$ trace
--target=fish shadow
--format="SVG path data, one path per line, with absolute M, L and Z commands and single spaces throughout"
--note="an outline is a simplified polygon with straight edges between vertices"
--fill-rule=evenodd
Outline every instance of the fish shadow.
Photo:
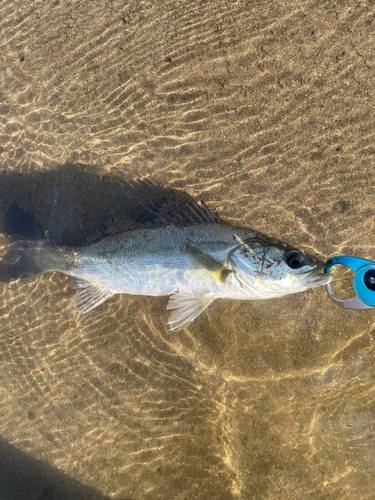
M 65 474 L 60 470 L 33 458 L 9 444 L 4 439 L 0 438 L 0 498 L 8 500 L 106 500 L 109 498 L 104 496 L 94 488 L 84 485 Z
M 80 246 L 117 233 L 135 228 L 175 223 L 182 224 L 197 222 L 200 216 L 203 222 L 207 222 L 196 203 L 186 193 L 163 187 L 146 180 L 128 180 L 120 175 L 109 175 L 97 169 L 82 164 L 66 164 L 50 171 L 21 173 L 3 170 L 0 174 L 0 232 L 10 237 L 19 237 L 31 240 L 45 238 L 51 244 L 57 245 Z M 105 496 L 93 488 L 86 486 L 66 475 L 59 470 L 18 450 L 0 437 L 0 497 L 9 500 L 63 500 L 107 500 Z M 11 281 L 14 277 L 1 272 L 0 262 L 0 281 Z
M 201 222 L 207 222 L 201 215 L 201 209 L 187 193 L 164 187 L 144 179 L 129 180 L 120 172 L 113 174 L 104 173 L 100 169 L 81 164 L 67 164 L 47 171 L 22 173 L 3 170 L 0 174 L 0 232 L 9 236 L 19 236 L 30 240 L 46 238 L 50 244 L 73 246 L 80 246 L 123 231 L 151 225 L 197 223 L 197 216 L 202 218 Z M 204 205 L 204 210 L 213 218 L 218 217 L 209 213 L 208 209 Z

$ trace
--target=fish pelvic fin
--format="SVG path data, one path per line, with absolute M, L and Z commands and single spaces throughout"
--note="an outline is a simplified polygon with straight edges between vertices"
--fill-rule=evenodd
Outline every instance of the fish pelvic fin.
M 166 309 L 174 311 L 170 315 L 168 323 L 170 331 L 184 327 L 196 318 L 213 302 L 215 298 L 201 295 L 194 295 L 182 292 L 171 295 Z
M 32 241 L 18 237 L 12 239 L 7 252 L 0 262 L 0 282 L 10 282 L 14 280 L 33 277 L 46 272 L 59 270 L 62 260 L 58 248 L 51 247 L 42 240 Z
M 189 243 L 186 246 L 186 250 L 191 266 L 198 272 L 203 275 L 207 278 L 211 279 L 220 283 L 225 283 L 232 271 L 214 258 L 212 255 L 204 250 L 202 250 L 193 245 Z
M 77 289 L 81 289 L 81 291 L 77 292 L 71 301 L 70 306 L 75 308 L 77 312 L 84 314 L 99 306 L 101 304 L 106 300 L 112 297 L 114 293 L 106 289 L 97 287 L 82 279 L 73 276 L 70 280 L 71 287 Z

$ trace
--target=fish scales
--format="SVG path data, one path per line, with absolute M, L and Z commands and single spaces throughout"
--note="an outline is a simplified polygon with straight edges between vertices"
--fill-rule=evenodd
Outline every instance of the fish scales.
M 135 230 L 101 240 L 78 251 L 66 249 L 67 256 L 72 253 L 77 253 L 70 269 L 64 266 L 59 271 L 82 278 L 99 287 L 105 287 L 116 293 L 123 293 L 149 295 L 168 295 L 181 291 L 197 295 L 207 295 L 219 298 L 248 298 L 248 295 L 233 277 L 223 282 L 213 279 L 210 273 L 201 268 L 193 268 L 185 245 L 190 244 L 205 252 L 209 252 L 215 260 L 225 266 L 228 253 L 238 245 L 233 235 L 234 230 L 242 238 L 250 237 L 254 234 L 235 228 L 208 224 L 184 227 L 170 226 Z
M 328 273 L 322 273 L 323 263 L 276 239 L 250 229 L 213 222 L 179 225 L 174 224 L 140 228 L 124 232 L 81 247 L 63 247 L 53 246 L 44 241 L 30 241 L 19 239 L 11 243 L 8 251 L 1 263 L 2 269 L 9 267 L 9 275 L 21 278 L 31 277 L 41 273 L 59 271 L 71 277 L 71 286 L 79 290 L 73 298 L 72 304 L 78 312 L 87 313 L 117 293 L 157 296 L 170 296 L 167 309 L 171 311 L 168 323 L 171 330 L 185 326 L 192 321 L 216 299 L 238 299 L 245 300 L 268 299 L 302 291 L 328 283 L 333 277 Z M 209 219 L 209 213 L 206 207 L 198 218 Z M 199 206 L 194 204 L 194 211 L 199 210 Z

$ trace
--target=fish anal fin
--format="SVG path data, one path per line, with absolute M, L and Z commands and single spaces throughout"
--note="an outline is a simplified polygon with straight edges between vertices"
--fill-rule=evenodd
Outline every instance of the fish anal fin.
M 73 296 L 70 305 L 75 308 L 77 312 L 84 314 L 90 311 L 95 308 L 114 295 L 114 293 L 109 290 L 102 288 L 96 287 L 88 282 L 80 278 L 72 277 L 70 281 L 71 288 L 82 289 Z
M 188 243 L 186 246 L 187 255 L 188 255 L 190 263 L 194 269 L 203 274 L 207 277 L 216 281 L 220 283 L 225 283 L 232 271 L 214 258 L 213 256 L 204 250 L 199 249 L 195 245 Z
M 170 325 L 169 330 L 173 330 L 181 328 L 185 326 L 199 316 L 213 301 L 215 297 L 211 297 L 200 295 L 194 295 L 182 292 L 180 293 L 171 295 L 167 306 L 167 310 L 172 310 L 167 324 Z

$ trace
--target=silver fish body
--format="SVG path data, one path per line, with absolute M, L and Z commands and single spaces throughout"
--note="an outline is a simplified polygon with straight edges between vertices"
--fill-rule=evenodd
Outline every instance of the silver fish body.
M 328 283 L 333 278 L 328 274 L 316 274 L 323 269 L 323 263 L 309 257 L 305 254 L 273 238 L 248 229 L 221 224 L 169 225 L 136 229 L 105 238 L 95 243 L 81 247 L 54 247 L 41 242 L 27 244 L 16 242 L 8 254 L 15 256 L 21 253 L 35 270 L 28 275 L 51 271 L 59 271 L 73 277 L 72 287 L 82 289 L 74 296 L 73 303 L 79 312 L 86 313 L 116 293 L 157 296 L 171 295 L 167 308 L 173 310 L 169 320 L 170 329 L 183 327 L 194 319 L 216 298 L 249 300 L 274 298 L 301 291 Z

